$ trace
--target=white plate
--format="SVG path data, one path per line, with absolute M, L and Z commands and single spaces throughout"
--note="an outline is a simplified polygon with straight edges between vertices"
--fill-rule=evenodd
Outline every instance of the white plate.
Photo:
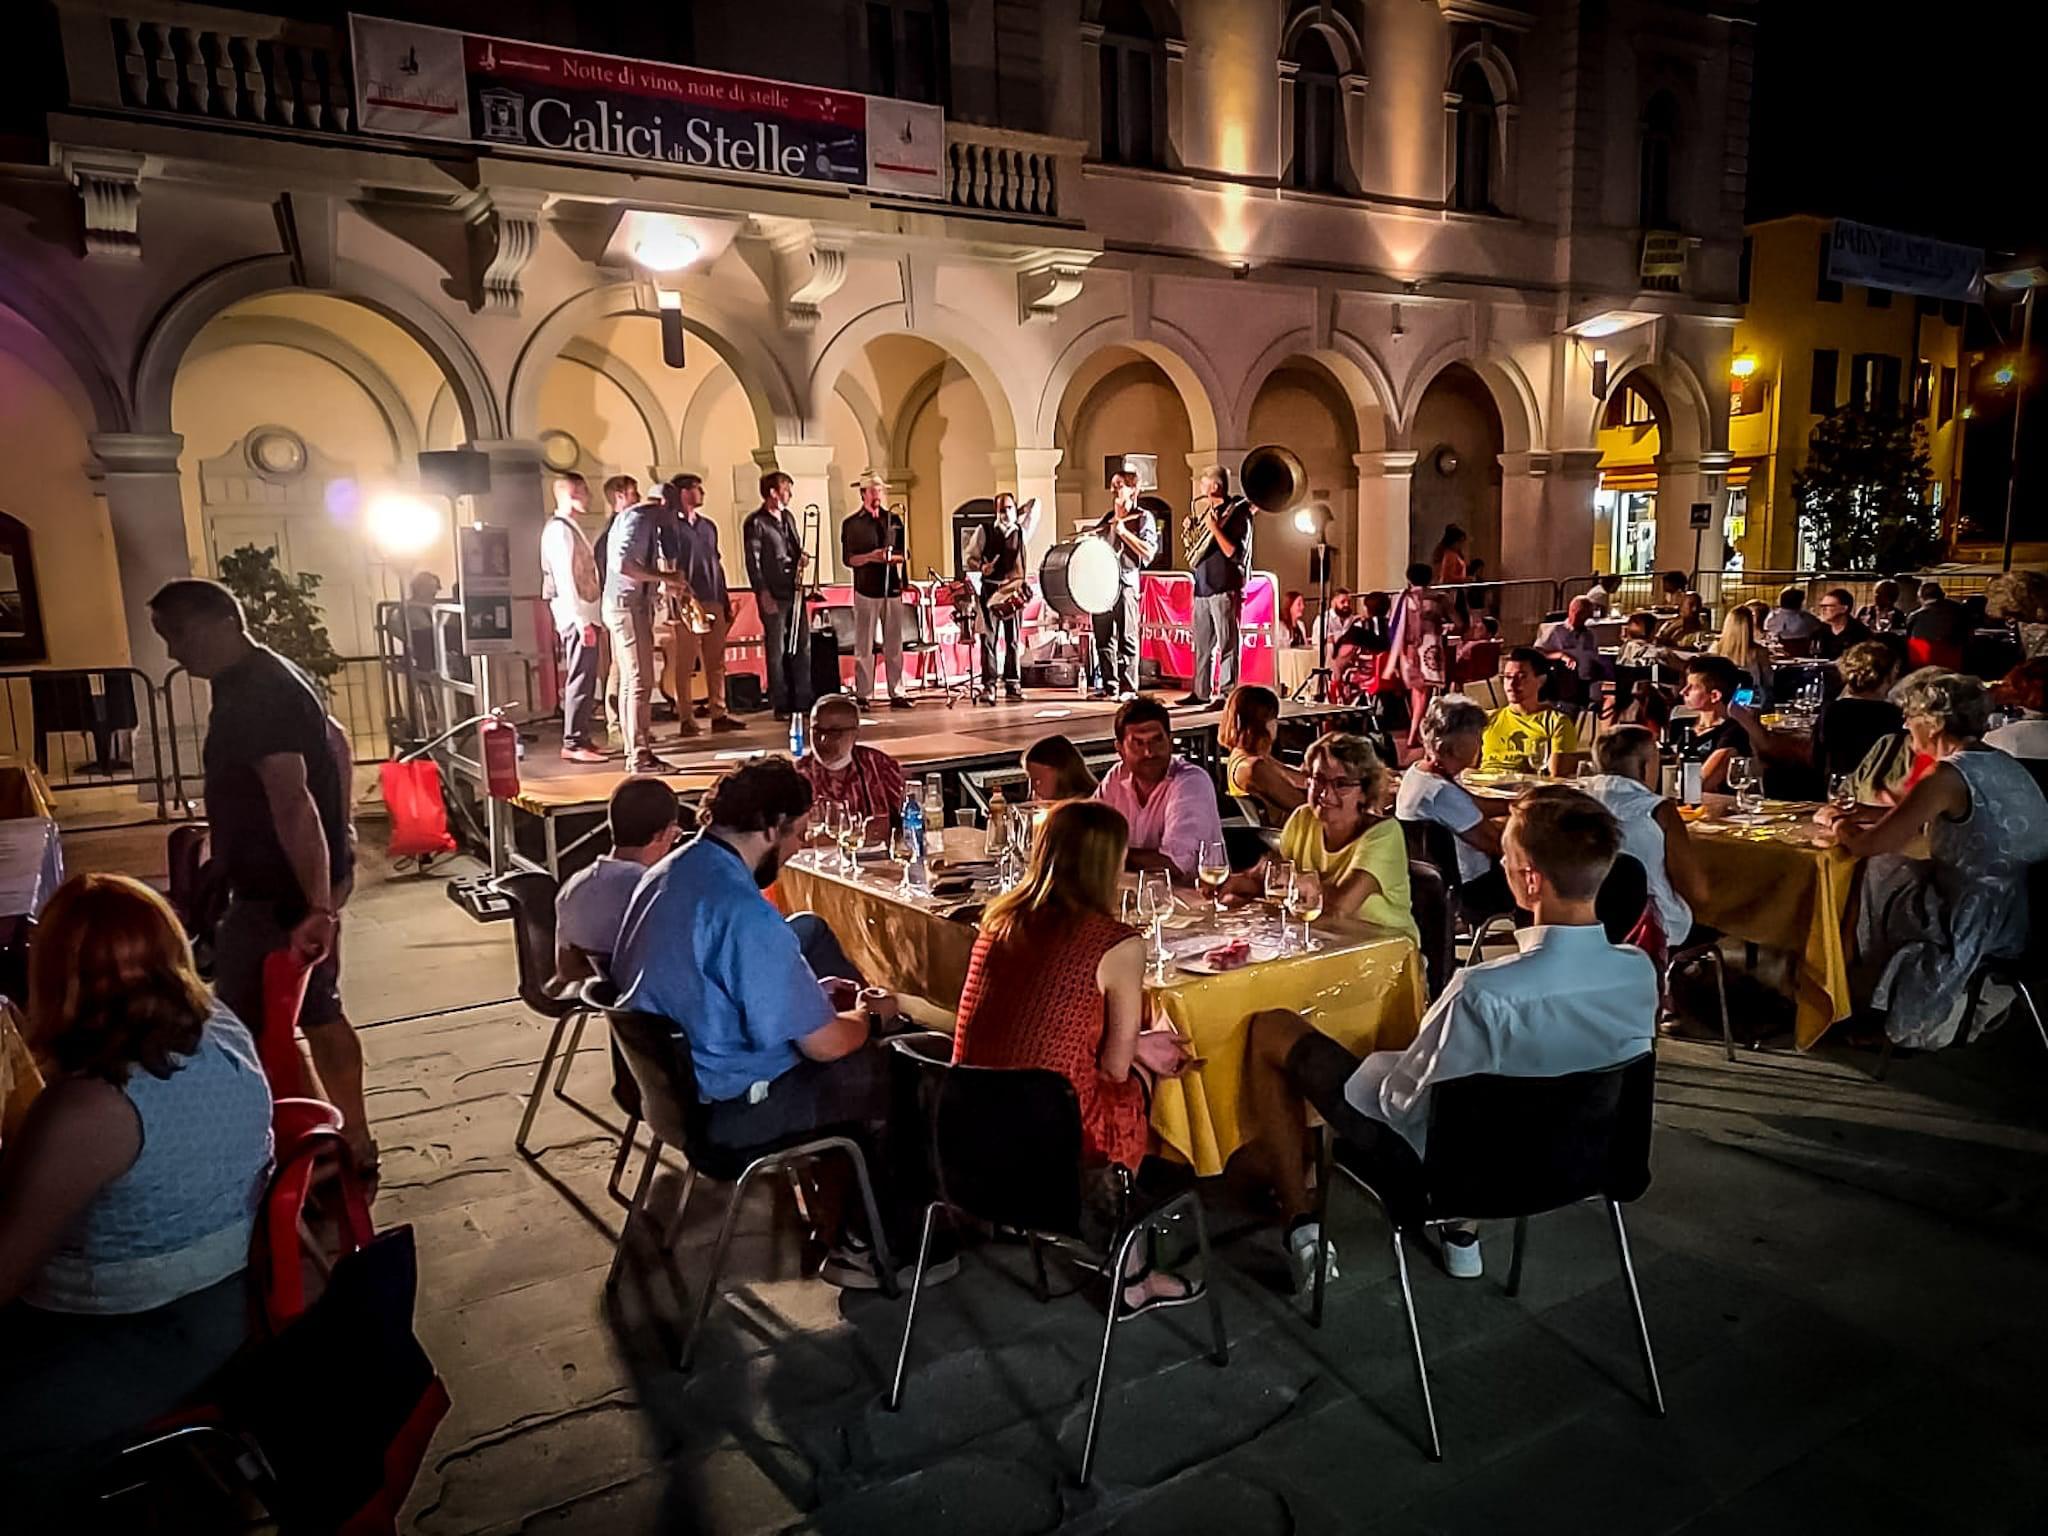
M 1204 957 L 1212 949 L 1219 947 L 1217 939 L 1210 938 L 1167 945 L 1168 951 L 1178 969 L 1198 975 L 1221 975 L 1228 974 L 1280 957 L 1276 941 L 1251 940 L 1249 957 L 1244 964 L 1220 968 L 1210 964 Z

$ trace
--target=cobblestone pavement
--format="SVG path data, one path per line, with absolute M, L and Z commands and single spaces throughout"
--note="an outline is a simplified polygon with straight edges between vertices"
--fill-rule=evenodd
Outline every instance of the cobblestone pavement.
M 622 1210 L 605 1193 L 618 1124 L 598 1029 L 583 1042 L 564 1101 L 546 1099 L 530 1164 L 513 1153 L 513 1132 L 549 1026 L 505 999 L 513 978 L 508 926 L 471 926 L 433 884 L 369 884 L 351 929 L 347 989 L 364 1031 L 386 1177 L 378 1217 L 417 1226 L 423 1279 L 418 1326 L 455 1399 L 407 1515 L 417 1533 L 826 1532 L 1507 1532 L 2038 1531 L 2048 1528 L 2048 1460 L 2037 1384 L 2048 1371 L 2047 1051 L 2016 1028 L 1965 1054 L 1905 1060 L 1874 1084 L 1867 1056 L 1752 1053 L 1732 1067 L 1700 1045 L 1663 1046 L 1654 1186 L 1629 1219 L 1671 1417 L 1649 1418 L 1610 1235 L 1595 1207 L 1537 1220 L 1521 1297 L 1505 1297 L 1506 1229 L 1486 1229 L 1486 1278 L 1456 1283 L 1424 1256 L 1411 1257 L 1446 1456 L 1427 1462 L 1385 1228 L 1362 1200 L 1342 1198 L 1334 1225 L 1344 1263 L 1319 1334 L 1288 1299 L 1276 1237 L 1217 1183 L 1209 1199 L 1232 1356 L 1222 1371 L 1204 1357 L 1199 1308 L 1119 1327 L 1095 1486 L 1074 1488 L 1102 1299 L 1055 1266 L 1056 1301 L 1035 1302 L 1023 1249 L 993 1242 L 971 1248 L 959 1279 L 927 1296 L 903 1412 L 881 1407 L 902 1305 L 807 1280 L 788 1189 L 753 1195 L 693 1375 L 672 1369 L 685 1291 L 702 1276 L 724 1200 L 700 1189 L 670 1267 L 637 1243 L 615 1303 L 602 1288 Z M 653 1198 L 665 1219 L 680 1180 L 665 1170 Z

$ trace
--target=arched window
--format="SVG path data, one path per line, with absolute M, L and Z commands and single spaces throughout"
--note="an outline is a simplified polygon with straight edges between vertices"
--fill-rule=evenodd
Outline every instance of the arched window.
M 1328 192 L 1343 191 L 1345 160 L 1345 137 L 1339 66 L 1324 33 L 1317 27 L 1304 28 L 1291 53 L 1291 62 L 1297 66 L 1293 79 L 1293 152 L 1289 181 L 1292 186 L 1305 190 Z
M 943 106 L 948 105 L 950 68 L 947 40 L 945 0 L 869 0 L 866 6 L 867 49 L 869 69 L 868 91 L 873 94 Z
M 1101 160 L 1115 164 L 1149 167 L 1160 165 L 1160 108 L 1164 94 L 1163 48 L 1149 16 L 1138 0 L 1108 0 L 1100 10 L 1100 90 Z
M 1648 101 L 1642 117 L 1639 177 L 1639 226 L 1646 229 L 1670 229 L 1675 227 L 1672 194 L 1678 134 L 1678 106 L 1671 92 L 1659 90 Z
M 1486 70 L 1475 60 L 1466 63 L 1456 78 L 1455 135 L 1451 205 L 1457 210 L 1471 212 L 1495 212 L 1494 172 L 1497 152 L 1499 104 Z

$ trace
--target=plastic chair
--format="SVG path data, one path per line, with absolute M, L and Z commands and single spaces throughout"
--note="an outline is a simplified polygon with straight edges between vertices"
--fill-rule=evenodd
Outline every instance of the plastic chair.
M 900 1037 L 889 1043 L 920 1074 L 930 1105 L 932 1162 L 938 1195 L 926 1208 L 899 1354 L 887 1403 L 892 1412 L 901 1405 L 917 1310 L 937 1218 L 943 1210 L 954 1225 L 962 1218 L 1021 1231 L 1031 1241 L 1040 1301 L 1048 1299 L 1041 1244 L 1059 1246 L 1106 1276 L 1111 1288 L 1078 1479 L 1083 1488 L 1090 1482 L 1114 1333 L 1121 1316 L 1122 1279 L 1135 1242 L 1181 1211 L 1191 1211 L 1205 1280 L 1214 1276 L 1202 1202 L 1193 1187 L 1148 1208 L 1138 1209 L 1128 1177 L 1119 1169 L 1121 1205 L 1117 1226 L 1104 1253 L 1090 1248 L 1081 1237 L 1083 1177 L 1080 1112 L 1072 1084 L 1056 1072 L 1038 1069 L 997 1069 L 951 1064 L 949 1038 L 924 1045 L 914 1037 Z M 1228 1347 L 1217 1288 L 1210 1283 L 1206 1297 L 1213 1337 L 1212 1359 L 1219 1367 L 1228 1364 Z
M 707 1276 L 679 1355 L 677 1370 L 688 1372 L 725 1263 L 745 1193 L 756 1177 L 829 1152 L 845 1153 L 853 1167 L 864 1206 L 881 1290 L 892 1300 L 897 1293 L 895 1274 L 864 1154 L 854 1135 L 858 1127 L 818 1128 L 758 1145 L 737 1148 L 712 1141 L 707 1132 L 707 1107 L 700 1098 L 687 1044 L 674 1022 L 658 1015 L 613 1006 L 609 983 L 590 982 L 583 988 L 586 1004 L 605 1014 L 615 1044 L 638 1086 L 645 1117 L 654 1137 L 631 1199 L 606 1282 L 607 1289 L 616 1288 L 633 1219 L 642 1212 L 663 1145 L 680 1149 L 686 1160 L 686 1175 L 677 1208 L 660 1247 L 672 1251 L 700 1175 L 732 1187 Z
M 1652 1415 L 1663 1418 L 1665 1406 L 1620 1207 L 1641 1197 L 1650 1184 L 1649 1154 L 1654 1100 L 1655 1054 L 1646 1052 L 1632 1061 L 1601 1070 L 1542 1078 L 1481 1075 L 1449 1081 L 1433 1089 L 1425 1154 L 1418 1179 L 1395 1184 L 1325 1129 L 1320 1162 L 1318 1223 L 1326 1235 L 1333 1173 L 1341 1173 L 1379 1204 L 1388 1221 L 1426 1425 L 1430 1460 L 1442 1460 L 1442 1450 L 1405 1255 L 1404 1237 L 1454 1221 L 1514 1218 L 1514 1244 L 1505 1294 L 1518 1295 L 1524 1262 L 1529 1218 L 1588 1200 L 1605 1203 L 1630 1299 Z M 1319 1251 L 1311 1311 L 1311 1325 L 1321 1326 L 1329 1244 Z
M 556 882 L 544 872 L 523 871 L 499 877 L 495 885 L 512 906 L 519 997 L 530 1009 L 555 1022 L 530 1090 L 515 1141 L 516 1151 L 530 1160 L 538 1160 L 527 1144 L 550 1071 L 560 1057 L 553 1085 L 554 1094 L 565 1103 L 576 1103 L 566 1094 L 566 1082 L 593 1010 L 578 993 L 561 994 L 548 988 L 554 971 L 556 942 L 555 916 Z M 639 1125 L 638 1103 L 622 1104 L 627 1121 L 607 1184 L 609 1194 L 622 1205 L 629 1202 L 620 1185 Z

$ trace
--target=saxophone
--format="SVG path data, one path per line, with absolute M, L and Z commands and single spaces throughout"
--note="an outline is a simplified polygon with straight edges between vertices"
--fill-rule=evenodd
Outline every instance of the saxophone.
M 1208 505 L 1206 499 L 1198 497 L 1192 504 L 1190 515 L 1183 521 L 1181 532 L 1188 565 L 1192 568 L 1200 561 L 1213 541 L 1213 535 L 1208 525 Z

